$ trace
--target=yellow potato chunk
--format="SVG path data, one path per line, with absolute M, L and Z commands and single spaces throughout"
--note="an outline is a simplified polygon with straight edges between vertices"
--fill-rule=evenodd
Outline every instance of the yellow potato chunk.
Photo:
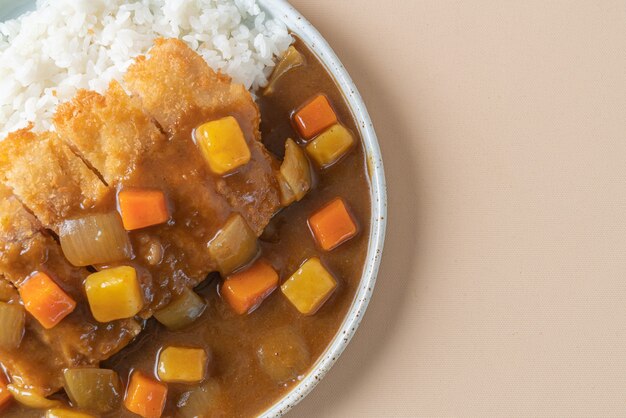
M 143 308 L 143 298 L 141 288 L 138 280 L 136 270 L 128 265 L 104 270 L 90 275 L 85 279 L 85 288 L 91 311 L 95 319 L 100 322 L 108 322 L 119 319 L 129 318 L 134 316 Z
M 281 287 L 283 293 L 299 312 L 305 315 L 312 315 L 316 313 L 323 304 L 332 294 L 337 287 L 337 283 L 335 279 L 323 265 L 319 258 L 313 257 L 306 261 Z
M 46 411 L 45 418 L 95 418 L 94 416 L 82 412 L 59 408 L 51 409 Z
M 192 383 L 196 383 L 201 382 L 204 378 L 206 373 L 207 359 L 207 355 L 204 349 L 196 348 L 187 348 L 170 346 L 161 351 L 158 363 L 158 377 L 165 382 Z
M 219 175 L 226 174 L 249 162 L 251 157 L 249 148 L 245 140 L 244 135 L 236 119 L 230 115 L 221 119 L 208 122 L 200 126 L 195 132 L 196 140 L 208 165 L 212 172 Z
M 348 152 L 354 143 L 354 139 L 350 131 L 340 124 L 335 124 L 327 130 L 320 134 L 305 147 L 311 158 L 322 168 L 328 167 L 336 162 Z

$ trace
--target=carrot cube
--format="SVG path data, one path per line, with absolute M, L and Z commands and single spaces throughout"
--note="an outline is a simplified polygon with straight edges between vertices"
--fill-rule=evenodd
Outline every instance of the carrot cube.
M 305 315 L 314 315 L 319 309 L 333 293 L 337 286 L 337 282 L 330 272 L 326 269 L 319 258 L 313 257 L 306 261 L 280 288 L 283 293 L 299 312 Z
M 168 382 L 193 383 L 200 383 L 204 378 L 206 373 L 207 359 L 207 355 L 205 350 L 200 348 L 187 348 L 170 346 L 160 352 L 157 369 L 159 378 L 163 381 Z
M 243 314 L 252 312 L 268 296 L 275 290 L 278 285 L 279 277 L 277 273 L 274 269 L 267 261 L 260 259 L 247 269 L 227 277 L 222 287 L 221 292 L 222 295 L 237 314 Z
M 323 94 L 319 94 L 294 113 L 293 117 L 293 121 L 296 128 L 301 137 L 308 140 L 320 133 L 331 126 L 337 123 L 337 117 L 327 98 Z
M 166 402 L 168 389 L 166 384 L 157 381 L 147 376 L 143 372 L 135 371 L 132 375 L 128 385 L 124 403 L 125 407 L 130 411 L 145 418 L 158 418 L 162 415 Z
M 353 137 L 349 130 L 340 124 L 336 124 L 318 136 L 306 146 L 306 150 L 309 155 L 322 169 L 330 166 L 342 158 L 352 147 L 355 142 Z
M 120 191 L 118 195 L 118 202 L 123 223 L 124 228 L 129 231 L 143 228 L 167 222 L 170 217 L 165 196 L 163 192 L 159 190 L 143 189 L 130 189 Z
M 312 215 L 308 221 L 311 230 L 317 243 L 323 250 L 328 251 L 332 250 L 353 237 L 358 233 L 358 227 L 355 221 L 342 198 L 335 198 L 330 202 Z
M 0 372 L 0 411 L 1 411 L 6 407 L 8 406 L 12 399 L 12 395 L 11 394 L 7 388 L 7 382 L 1 371 Z
M 74 310 L 76 306 L 76 302 L 68 295 L 46 274 L 42 272 L 38 272 L 33 275 L 24 282 L 18 289 L 26 310 L 41 323 L 44 328 L 49 329 L 56 325 Z
M 195 133 L 196 141 L 211 171 L 219 175 L 223 175 L 231 172 L 250 161 L 251 154 L 243 133 L 237 120 L 233 116 L 228 116 L 221 119 L 208 122 L 197 128 Z

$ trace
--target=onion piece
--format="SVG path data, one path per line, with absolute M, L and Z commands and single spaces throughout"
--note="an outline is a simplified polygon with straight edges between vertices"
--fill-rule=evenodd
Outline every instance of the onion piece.
M 171 330 L 176 330 L 184 328 L 194 322 L 204 311 L 206 307 L 205 301 L 197 294 L 192 290 L 185 288 L 181 294 L 173 300 L 164 308 L 154 312 L 154 317 L 161 323 Z
M 229 416 L 229 406 L 226 398 L 219 384 L 213 380 L 209 381 L 193 390 L 183 393 L 177 403 L 178 410 L 175 416 L 178 418 L 197 418 L 220 417 L 225 417 Z
M 261 367 L 270 378 L 279 384 L 284 384 L 297 378 L 304 373 L 310 365 L 311 357 L 310 352 L 306 343 L 302 336 L 292 327 L 283 327 L 271 331 L 263 335 L 257 350 L 257 356 Z
M 290 46 L 274 69 L 270 77 L 268 84 L 264 90 L 263 94 L 268 95 L 274 92 L 275 83 L 285 74 L 289 71 L 297 67 L 305 64 L 305 58 L 294 46 Z
M 282 174 L 279 171 L 276 175 L 279 186 L 280 200 L 282 207 L 286 207 L 296 201 L 296 197 L 295 194 Z
M 12 394 L 14 399 L 25 406 L 32 408 L 39 409 L 48 409 L 58 407 L 62 405 L 61 401 L 48 399 L 41 395 L 33 391 L 30 391 L 16 386 L 10 383 L 7 387 L 8 391 Z
M 64 386 L 65 390 L 73 404 L 77 407 L 95 412 L 102 413 L 110 412 L 116 408 L 121 400 L 122 390 L 120 381 L 116 372 L 112 370 L 95 368 L 74 368 L 64 370 L 65 385 Z
M 287 139 L 285 146 L 285 156 L 280 168 L 280 172 L 294 194 L 297 201 L 301 200 L 311 188 L 312 183 L 311 168 L 307 157 L 304 151 L 291 139 Z
M 124 229 L 118 212 L 111 212 L 106 214 L 97 214 L 89 215 L 79 219 L 67 220 L 61 225 L 59 234 L 61 247 L 68 261 L 76 266 L 86 266 L 96 264 L 102 264 L 125 260 L 132 257 L 132 249 L 130 240 L 127 233 Z
M 223 228 L 218 232 L 209 245 L 209 252 L 212 258 L 217 262 L 220 273 L 224 277 L 251 261 L 258 254 L 259 248 L 257 238 L 244 219 L 239 213 L 230 216 Z
M 11 304 L 0 302 L 0 348 L 9 349 L 9 350 L 18 348 L 24 335 L 25 319 L 25 313 L 22 305 L 16 304 Z

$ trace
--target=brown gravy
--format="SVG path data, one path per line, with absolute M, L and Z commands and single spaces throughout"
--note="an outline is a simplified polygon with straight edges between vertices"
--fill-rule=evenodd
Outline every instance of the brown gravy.
M 297 40 L 295 46 L 306 57 L 307 65 L 291 70 L 278 81 L 274 93 L 269 96 L 258 95 L 262 118 L 261 128 L 264 145 L 279 158 L 283 157 L 285 140 L 289 137 L 298 140 L 290 121 L 292 111 L 313 96 L 321 92 L 329 98 L 341 122 L 352 131 L 359 144 L 338 163 L 323 171 L 316 170 L 316 186 L 301 202 L 292 205 L 275 216 L 262 238 L 262 255 L 270 261 L 280 274 L 281 283 L 309 257 L 319 256 L 336 277 L 339 285 L 334 294 L 315 315 L 308 317 L 301 315 L 286 299 L 278 289 L 251 314 L 241 316 L 234 313 L 219 295 L 220 277 L 214 273 L 195 290 L 207 299 L 208 307 L 202 316 L 190 327 L 180 331 L 169 331 L 151 318 L 146 329 L 135 342 L 101 365 L 116 370 L 126 385 L 131 370 L 140 370 L 154 376 L 155 360 L 163 346 L 173 345 L 195 347 L 206 347 L 211 354 L 208 379 L 218 383 L 222 391 L 223 403 L 217 416 L 234 417 L 256 416 L 274 403 L 297 383 L 277 384 L 260 368 L 257 356 L 259 340 L 271 330 L 289 326 L 302 336 L 310 352 L 310 369 L 333 339 L 353 300 L 358 287 L 367 251 L 370 213 L 371 209 L 366 159 L 354 118 L 333 79 L 315 56 L 301 41 Z M 306 221 L 310 214 L 338 195 L 346 200 L 359 223 L 360 231 L 357 236 L 331 252 L 325 252 L 316 247 Z M 180 384 L 169 384 L 168 401 L 163 416 L 175 416 L 179 399 L 194 386 Z M 10 417 L 37 417 L 42 413 L 14 405 L 5 413 Z M 136 416 L 121 406 L 109 417 L 130 417 Z

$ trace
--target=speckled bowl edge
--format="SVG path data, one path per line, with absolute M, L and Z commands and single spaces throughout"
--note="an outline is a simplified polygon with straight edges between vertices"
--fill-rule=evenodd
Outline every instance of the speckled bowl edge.
M 280 400 L 260 415 L 264 418 L 276 418 L 284 415 L 306 396 L 310 393 L 336 362 L 356 332 L 371 298 L 375 285 L 383 249 L 387 216 L 387 203 L 385 177 L 382 157 L 374 127 L 364 103 L 355 85 L 337 56 L 319 32 L 292 6 L 286 0 L 258 0 L 262 7 L 275 18 L 280 20 L 314 52 L 336 80 L 357 121 L 368 161 L 368 168 L 370 179 L 372 210 L 368 252 L 364 269 L 356 296 L 341 326 L 333 340 L 308 374 Z
M 363 140 L 368 161 L 371 191 L 372 211 L 368 254 L 357 294 L 341 326 L 332 342 L 306 376 L 283 397 L 259 416 L 266 418 L 281 417 L 309 394 L 335 363 L 352 338 L 362 319 L 372 295 L 382 255 L 387 217 L 387 204 L 385 178 L 382 158 L 375 131 L 365 105 L 356 87 L 339 59 L 318 31 L 292 6 L 286 0 L 258 0 L 266 12 L 280 20 L 314 52 L 334 77 L 345 97 L 358 123 L 361 136 Z M 0 0 L 0 19 L 17 16 L 23 12 L 33 8 L 34 0 Z

